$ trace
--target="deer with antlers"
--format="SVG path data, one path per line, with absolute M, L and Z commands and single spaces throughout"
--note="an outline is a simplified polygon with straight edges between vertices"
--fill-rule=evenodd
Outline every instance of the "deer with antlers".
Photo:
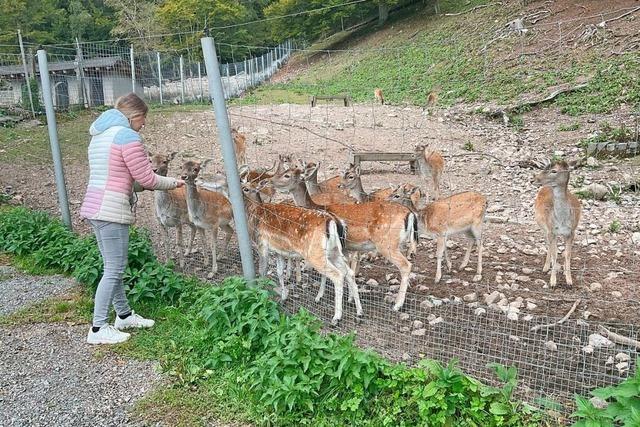
M 208 231 L 212 233 L 211 244 L 211 270 L 207 277 L 211 278 L 217 271 L 217 240 L 219 228 L 225 232 L 225 240 L 223 250 L 225 253 L 234 230 L 229 225 L 233 218 L 231 204 L 225 196 L 218 192 L 198 189 L 195 183 L 202 166 L 200 162 L 189 160 L 184 163 L 182 169 L 182 177 L 185 181 L 186 193 L 186 201 L 189 219 L 197 228 L 201 229 L 204 235 Z M 205 265 L 208 265 L 209 261 L 208 256 L 205 255 Z
M 260 187 L 267 184 L 265 180 L 255 187 L 247 183 L 243 184 L 243 189 L 249 221 L 258 248 L 260 272 L 262 276 L 266 275 L 269 252 L 276 253 L 276 267 L 283 301 L 287 298 L 288 292 L 284 282 L 284 258 L 303 259 L 324 277 L 328 277 L 334 283 L 335 295 L 334 316 L 331 323 L 336 324 L 342 317 L 342 305 L 344 281 L 346 280 L 350 298 L 354 300 L 358 317 L 363 314 L 354 274 L 343 255 L 342 249 L 345 233 L 344 225 L 331 215 L 326 213 L 282 203 L 276 204 L 263 203 L 260 194 Z
M 572 286 L 571 265 L 572 247 L 576 231 L 581 215 L 581 202 L 577 197 L 568 191 L 568 185 L 570 174 L 570 165 L 564 161 L 557 161 L 551 164 L 547 164 L 545 169 L 535 177 L 535 181 L 544 186 L 538 191 L 535 201 L 535 220 L 544 232 L 547 245 L 547 252 L 543 272 L 550 271 L 550 286 L 555 287 L 557 280 L 556 276 L 558 268 L 557 257 L 557 237 L 565 237 L 565 257 L 564 272 L 567 285 Z
M 418 217 L 419 231 L 435 235 L 437 243 L 436 251 L 437 261 L 435 283 L 440 282 L 442 275 L 442 259 L 444 254 L 447 268 L 451 270 L 451 262 L 447 252 L 446 242 L 449 236 L 462 233 L 471 238 L 470 242 L 460 269 L 464 269 L 468 264 L 475 241 L 477 247 L 478 257 L 476 274 L 472 280 L 476 282 L 481 280 L 482 274 L 482 234 L 487 205 L 486 197 L 476 192 L 467 192 L 461 193 L 429 203 L 423 209 L 417 209 L 412 200 L 413 193 L 418 190 L 401 186 L 396 188 L 388 200 L 402 205 L 412 210 Z
M 302 171 L 296 167 L 275 175 L 272 180 L 275 189 L 280 192 L 292 194 L 296 205 L 307 208 L 329 212 L 347 225 L 347 236 L 345 248 L 348 252 L 355 253 L 353 270 L 357 272 L 357 252 L 370 251 L 377 251 L 398 268 L 401 276 L 400 288 L 393 308 L 397 311 L 403 306 L 409 282 L 409 275 L 413 264 L 402 254 L 402 247 L 410 245 L 412 241 L 417 242 L 416 217 L 409 209 L 393 207 L 389 203 L 378 201 L 359 204 L 320 204 L 315 197 L 311 197 L 306 188 Z

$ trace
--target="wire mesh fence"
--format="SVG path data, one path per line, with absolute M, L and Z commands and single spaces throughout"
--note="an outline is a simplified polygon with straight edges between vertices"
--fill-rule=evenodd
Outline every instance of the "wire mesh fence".
M 479 278 L 477 248 L 467 265 L 461 267 L 468 241 L 465 232 L 448 236 L 446 246 L 453 267 L 443 258 L 443 278 L 436 284 L 437 244 L 426 226 L 421 226 L 417 253 L 410 259 L 405 256 L 411 241 L 406 211 L 396 205 L 385 205 L 383 216 L 396 218 L 396 222 L 371 217 L 366 204 L 352 204 L 347 213 L 346 247 L 360 252 L 360 269 L 355 279 L 364 314 L 359 317 L 345 285 L 342 318 L 335 327 L 335 288 L 329 279 L 324 297 L 317 298 L 321 276 L 311 267 L 311 249 L 329 245 L 326 226 L 313 229 L 311 218 L 288 217 L 283 212 L 292 211 L 291 196 L 280 192 L 262 193 L 273 202 L 290 201 L 272 223 L 261 223 L 261 216 L 253 217 L 262 234 L 294 246 L 281 253 L 307 259 L 298 279 L 295 269 L 283 272 L 289 291 L 281 306 L 290 313 L 304 307 L 326 322 L 327 330 L 356 334 L 358 344 L 393 360 L 413 364 L 423 358 L 456 359 L 466 372 L 489 383 L 495 380 L 487 364 L 494 362 L 518 367 L 520 397 L 565 416 L 572 411 L 573 395 L 622 381 L 634 370 L 638 351 L 638 292 L 635 285 L 640 280 L 638 164 L 631 161 L 601 158 L 601 168 L 577 168 L 571 172 L 571 190 L 599 180 L 620 191 L 609 201 L 582 200 L 582 218 L 578 227 L 571 267 L 574 284 L 568 287 L 561 272 L 558 287 L 549 287 L 549 274 L 542 271 L 546 250 L 544 235 L 534 220 L 533 204 L 539 187 L 530 181 L 536 171 L 531 162 L 540 157 L 580 157 L 581 149 L 571 140 L 557 138 L 557 122 L 570 123 L 573 118 L 558 118 L 555 112 L 543 113 L 519 131 L 498 122 L 463 114 L 464 110 L 408 105 L 381 105 L 374 100 L 375 77 L 389 64 L 382 60 L 372 65 L 371 79 L 362 81 L 370 96 L 344 107 L 328 101 L 312 105 L 238 105 L 228 108 L 231 124 L 245 137 L 247 165 L 265 177 L 273 173 L 280 155 L 319 164 L 319 181 L 342 176 L 357 152 L 413 153 L 416 145 L 425 144 L 443 154 L 445 166 L 440 185 L 443 198 L 466 191 L 477 191 L 487 198 L 486 216 L 482 224 L 482 273 Z M 182 176 L 185 161 L 201 161 L 200 179 L 191 194 L 214 187 L 224 194 L 221 159 L 213 112 L 189 109 L 180 105 L 209 99 L 208 85 L 199 48 L 186 48 L 178 53 L 132 52 L 130 46 L 82 45 L 49 51 L 52 80 L 69 99 L 59 96 L 56 106 L 112 104 L 115 95 L 135 90 L 149 101 L 178 104 L 172 111 L 151 112 L 143 137 L 151 154 L 176 153 L 168 168 L 169 176 Z M 443 58 L 421 48 L 399 46 L 311 50 L 289 42 L 250 59 L 220 66 L 226 98 L 233 98 L 268 78 L 288 59 L 295 66 L 312 66 L 322 60 L 322 66 L 296 88 L 308 96 L 338 93 L 350 88 L 332 86 L 331 73 L 339 66 L 372 57 L 401 59 L 407 55 L 435 56 L 433 67 L 471 69 L 479 72 L 439 82 L 441 98 L 461 96 L 447 85 L 463 82 L 469 88 L 508 83 L 493 61 L 517 63 L 522 82 L 537 80 L 535 52 L 552 53 L 548 68 L 562 63 L 564 50 L 585 48 L 581 38 L 587 25 L 617 18 L 631 8 L 551 22 L 542 9 L 523 20 L 530 34 L 504 30 L 503 22 L 481 36 L 476 55 Z M 137 204 L 138 223 L 149 229 L 160 258 L 175 258 L 185 272 L 218 281 L 227 276 L 242 274 L 236 236 L 222 231 L 213 243 L 211 230 L 197 236 L 190 250 L 188 219 L 184 221 L 184 256 L 177 256 L 176 227 L 168 227 L 168 240 L 161 226 L 162 192 L 143 192 Z M 361 164 L 360 180 L 366 193 L 410 183 L 423 189 L 433 202 L 433 184 L 412 172 L 409 162 L 372 161 Z M 589 114 L 588 130 L 596 130 L 605 122 L 635 126 L 631 115 Z M 424 93 L 424 101 L 435 86 L 425 77 L 418 86 L 402 79 L 401 71 L 393 84 Z M 18 75 L 20 68 L 20 55 L 3 55 L 1 68 L 12 66 Z M 278 283 L 280 267 L 272 253 L 266 274 Z M 461 39 L 468 27 L 441 43 L 465 49 Z M 443 219 L 454 221 L 462 214 L 446 201 Z M 489 56 L 487 50 L 498 41 L 504 43 L 505 55 Z M 407 277 L 409 284 L 404 304 L 397 312 L 398 294 Z M 200 201 L 205 210 L 219 210 L 222 202 L 211 205 Z M 81 189 L 87 183 L 80 177 L 74 180 Z M 212 243 L 217 245 L 218 261 L 212 255 Z M 639 62 L 637 52 L 630 52 L 631 61 Z M 21 103 L 14 93 L 11 103 Z M 374 221 L 381 221 L 376 234 Z

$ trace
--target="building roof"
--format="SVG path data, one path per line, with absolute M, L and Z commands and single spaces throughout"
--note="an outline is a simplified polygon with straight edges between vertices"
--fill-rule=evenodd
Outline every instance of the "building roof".
M 82 61 L 83 69 L 98 68 L 107 68 L 120 67 L 124 66 L 129 67 L 129 62 L 118 56 L 111 56 L 109 57 L 104 57 L 85 59 Z M 50 71 L 74 71 L 77 69 L 77 65 L 76 61 L 63 61 L 59 62 L 49 62 L 48 65 Z M 9 65 L 7 66 L 0 66 L 0 76 L 13 75 L 24 75 L 23 65 Z

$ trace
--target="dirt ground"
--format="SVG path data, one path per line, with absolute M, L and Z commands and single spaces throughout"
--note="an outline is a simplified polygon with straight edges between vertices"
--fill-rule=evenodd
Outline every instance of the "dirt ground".
M 435 285 L 435 246 L 433 240 L 423 239 L 415 262 L 408 299 L 400 315 L 390 310 L 400 274 L 382 258 L 364 263 L 359 280 L 365 314 L 364 321 L 355 322 L 353 305 L 346 304 L 341 331 L 355 331 L 362 346 L 374 348 L 392 359 L 414 362 L 422 357 L 457 358 L 465 370 L 487 380 L 492 378 L 482 362 L 516 363 L 527 386 L 524 392 L 565 400 L 574 392 L 620 380 L 627 372 L 612 372 L 606 359 L 623 350 L 634 360 L 635 349 L 616 347 L 588 354 L 581 349 L 601 321 L 623 334 L 637 338 L 640 271 L 640 242 L 633 242 L 634 233 L 640 232 L 640 193 L 626 190 L 617 202 L 585 200 L 572 261 L 573 287 L 567 287 L 562 272 L 558 276 L 558 287 L 547 289 L 548 275 L 540 271 L 544 260 L 544 238 L 533 218 L 533 202 L 537 189 L 531 178 L 538 171 L 521 166 L 521 161 L 560 155 L 573 160 L 581 155 L 577 142 L 597 129 L 601 122 L 634 124 L 630 114 L 622 110 L 614 115 L 579 118 L 579 130 L 559 133 L 558 126 L 574 123 L 576 118 L 564 116 L 553 109 L 537 110 L 524 116 L 524 129 L 517 131 L 480 116 L 450 110 L 428 115 L 417 107 L 359 105 L 348 108 L 325 104 L 317 107 L 294 105 L 235 107 L 230 110 L 231 123 L 247 135 L 249 164 L 253 167 L 270 167 L 280 153 L 290 153 L 296 158 L 321 162 L 320 179 L 336 175 L 348 165 L 350 150 L 408 152 L 419 142 L 440 150 L 446 158 L 443 190 L 444 196 L 471 189 L 487 195 L 489 204 L 484 240 L 483 273 L 481 282 L 472 282 L 476 266 L 475 250 L 467 269 L 457 272 L 466 242 L 464 237 L 452 236 L 450 246 L 455 270 L 446 272 L 441 283 Z M 170 169 L 170 175 L 177 176 L 183 160 L 213 158 L 204 175 L 223 170 L 212 112 L 176 112 L 151 115 L 143 134 L 150 152 L 179 152 Z M 26 205 L 55 212 L 57 200 L 53 175 L 46 166 L 2 165 L 0 177 L 1 184 L 20 194 Z M 572 172 L 571 189 L 594 182 L 627 189 L 639 180 L 639 162 L 632 159 L 599 159 L 597 167 L 581 167 Z M 406 182 L 428 188 L 418 175 L 411 174 L 407 163 L 363 163 L 363 183 L 366 191 Z M 315 303 L 311 277 L 305 275 L 304 286 L 297 288 L 285 306 L 292 311 L 303 305 L 324 319 L 331 319 L 333 294 L 330 288 L 321 303 Z M 79 210 L 88 176 L 86 163 L 66 163 L 67 183 L 75 227 L 86 232 L 87 226 L 79 221 Z M 137 206 L 138 224 L 149 227 L 162 255 L 164 251 L 153 211 L 153 193 L 142 193 Z M 497 290 L 500 298 L 520 306 L 517 321 L 508 319 L 496 304 L 488 304 L 484 297 Z M 238 252 L 234 244 L 220 264 L 219 278 L 240 272 Z M 580 299 L 571 321 L 543 332 L 530 332 L 531 325 L 551 323 L 564 315 Z M 204 276 L 201 252 L 189 256 L 187 270 Z M 557 351 L 545 350 L 548 341 L 556 342 Z M 427 323 L 441 317 L 443 322 Z

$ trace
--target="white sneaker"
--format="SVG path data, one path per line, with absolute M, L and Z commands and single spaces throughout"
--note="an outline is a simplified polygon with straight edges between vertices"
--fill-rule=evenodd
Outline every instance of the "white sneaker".
M 130 316 L 125 319 L 120 319 L 117 315 L 115 322 L 115 328 L 119 330 L 130 328 L 150 328 L 155 324 L 154 320 L 146 319 L 132 311 Z
M 101 327 L 97 332 L 93 332 L 91 328 L 87 337 L 87 343 L 92 344 L 114 344 L 121 343 L 126 341 L 130 338 L 130 334 L 122 332 L 110 325 L 106 324 Z

